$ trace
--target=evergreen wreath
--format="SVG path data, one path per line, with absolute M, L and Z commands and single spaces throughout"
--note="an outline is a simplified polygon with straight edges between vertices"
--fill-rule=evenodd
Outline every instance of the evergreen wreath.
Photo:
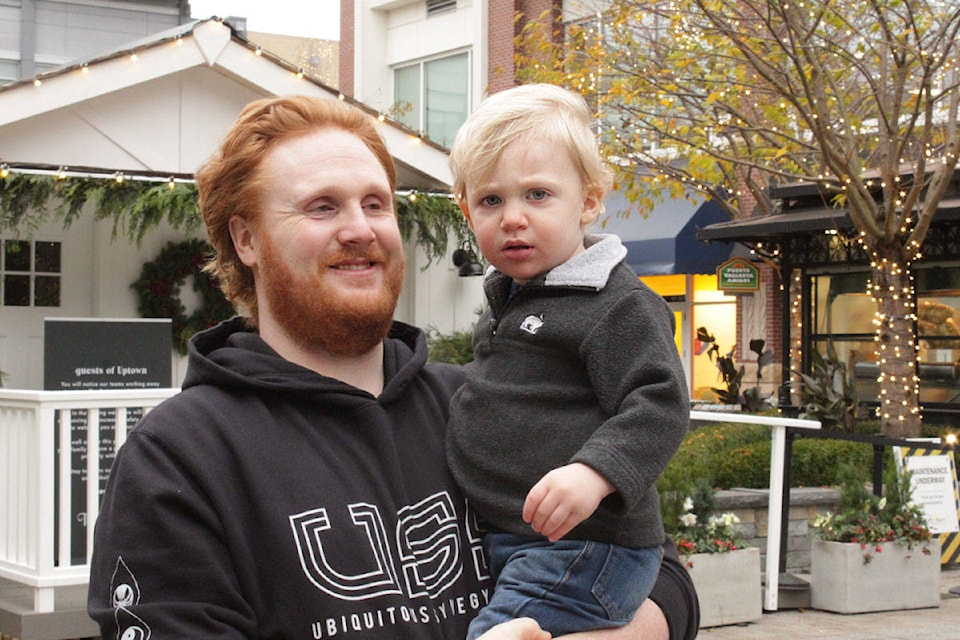
M 138 310 L 142 318 L 170 318 L 172 322 L 172 344 L 182 356 L 186 354 L 188 341 L 192 335 L 234 315 L 234 309 L 221 292 L 215 279 L 201 269 L 214 251 L 205 240 L 193 239 L 180 242 L 169 242 L 154 260 L 143 264 L 140 277 L 130 286 L 136 291 L 138 298 Z M 193 313 L 187 316 L 185 307 L 180 299 L 181 288 L 190 275 L 193 275 L 193 288 L 200 296 L 200 303 Z

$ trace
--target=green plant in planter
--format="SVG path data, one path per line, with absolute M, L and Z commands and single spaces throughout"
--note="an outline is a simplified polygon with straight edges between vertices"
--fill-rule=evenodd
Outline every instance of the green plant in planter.
M 757 375 L 758 385 L 740 392 L 745 370 L 744 366 L 737 367 L 734 361 L 735 344 L 726 355 L 720 355 L 720 348 L 714 336 L 703 326 L 697 329 L 697 338 L 700 342 L 710 345 L 706 352 L 711 361 L 715 360 L 721 380 L 726 388 L 711 388 L 722 404 L 739 404 L 744 411 L 754 413 L 763 409 L 770 394 L 762 394 L 759 384 L 765 366 L 773 361 L 774 353 L 772 349 L 765 349 L 765 341 L 761 339 L 750 340 L 749 347 L 757 356 Z
M 905 470 L 899 473 L 891 467 L 887 467 L 884 480 L 884 494 L 882 499 L 867 490 L 863 477 L 854 467 L 846 466 L 840 470 L 840 507 L 838 513 L 827 513 L 818 515 L 813 524 L 818 538 L 825 541 L 858 543 L 864 551 L 864 563 L 870 563 L 874 553 L 882 553 L 883 543 L 892 542 L 912 548 L 929 540 L 932 536 L 920 507 L 911 500 L 909 473 Z M 927 555 L 931 552 L 924 546 L 921 551 Z
M 668 528 L 681 554 L 686 555 L 697 553 L 723 553 L 743 548 L 745 544 L 739 531 L 736 526 L 739 522 L 739 518 L 731 512 L 715 514 L 714 492 L 709 482 L 702 478 L 693 487 L 692 493 L 683 497 L 681 512 Z
M 849 377 L 846 364 L 838 359 L 833 343 L 828 343 L 825 355 L 814 349 L 811 353 L 811 374 L 796 372 L 803 384 L 802 393 L 802 416 L 812 419 L 819 420 L 825 428 L 831 428 L 850 432 L 859 416 L 859 405 L 854 386 Z

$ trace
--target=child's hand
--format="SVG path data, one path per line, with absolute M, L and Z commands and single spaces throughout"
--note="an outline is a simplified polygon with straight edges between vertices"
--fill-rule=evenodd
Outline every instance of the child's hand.
M 534 531 L 546 537 L 552 542 L 560 539 L 593 513 L 603 498 L 614 492 L 614 487 L 599 473 L 587 465 L 580 463 L 575 463 L 552 470 L 532 487 L 526 498 L 522 515 L 524 521 L 530 524 Z

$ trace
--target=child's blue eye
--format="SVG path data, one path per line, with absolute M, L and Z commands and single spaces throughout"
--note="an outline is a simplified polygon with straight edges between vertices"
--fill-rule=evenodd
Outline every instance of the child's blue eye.
M 549 194 L 546 190 L 540 189 L 536 189 L 531 191 L 529 195 L 532 200 L 543 200 L 547 198 Z
M 495 206 L 501 203 L 502 201 L 500 197 L 495 195 L 489 195 L 484 197 L 480 201 L 481 205 L 486 206 Z

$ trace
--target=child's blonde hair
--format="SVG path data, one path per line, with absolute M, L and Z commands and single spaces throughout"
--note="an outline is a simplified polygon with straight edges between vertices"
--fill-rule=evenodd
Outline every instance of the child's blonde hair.
M 502 91 L 486 98 L 459 129 L 451 149 L 450 162 L 453 179 L 453 194 L 459 204 L 466 205 L 466 183 L 481 180 L 490 173 L 504 150 L 510 143 L 520 140 L 530 144 L 559 144 L 565 147 L 578 171 L 586 191 L 598 194 L 602 213 L 602 200 L 612 187 L 612 174 L 599 155 L 598 145 L 591 127 L 592 119 L 588 105 L 581 95 L 555 85 L 543 84 L 528 84 Z

